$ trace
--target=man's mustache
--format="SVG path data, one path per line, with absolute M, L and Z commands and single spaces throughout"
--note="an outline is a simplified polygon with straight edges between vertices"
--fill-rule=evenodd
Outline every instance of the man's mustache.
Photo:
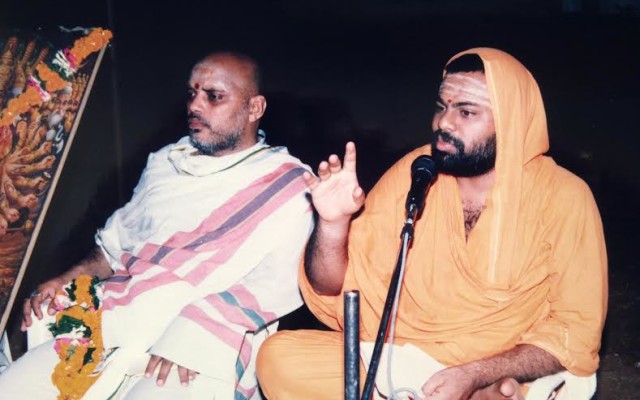
M 434 132 L 434 136 L 436 141 L 439 139 L 447 143 L 453 144 L 460 152 L 464 152 L 464 143 L 459 139 L 453 136 L 449 133 L 445 131 L 439 129 Z
M 188 118 L 187 122 L 189 123 L 190 122 L 194 120 L 198 121 L 199 122 L 208 128 L 210 128 L 210 124 L 199 115 L 195 113 L 191 112 L 189 112 L 187 116 Z

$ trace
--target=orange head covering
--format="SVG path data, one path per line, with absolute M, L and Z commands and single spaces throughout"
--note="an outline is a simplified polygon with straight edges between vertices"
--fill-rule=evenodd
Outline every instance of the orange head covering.
M 497 148 L 495 185 L 490 198 L 491 206 L 495 211 L 492 215 L 489 261 L 489 268 L 494 271 L 495 282 L 506 284 L 509 279 L 508 275 L 517 238 L 516 230 L 519 220 L 522 189 L 523 172 L 527 163 L 537 158 L 548 150 L 549 144 L 545 112 L 539 88 L 531 73 L 515 58 L 500 50 L 489 48 L 474 48 L 460 53 L 451 58 L 447 64 L 464 54 L 477 54 L 483 61 L 490 100 L 493 111 L 496 133 Z
M 441 173 L 428 192 L 424 213 L 417 223 L 402 285 L 395 333 L 398 342 L 412 342 L 445 365 L 455 365 L 475 360 L 510 349 L 520 343 L 533 344 L 553 354 L 571 373 L 589 375 L 597 368 L 600 337 L 606 309 L 606 253 L 599 214 L 587 185 L 542 154 L 549 149 L 546 118 L 539 88 L 528 70 L 510 55 L 496 49 L 476 48 L 457 54 L 477 54 L 483 62 L 496 133 L 495 180 L 478 221 L 466 239 L 460 191 L 456 177 Z M 407 154 L 381 178 L 367 198 L 363 213 L 352 222 L 348 240 L 349 258 L 343 290 L 360 290 L 361 340 L 373 340 L 376 335 L 391 275 L 397 259 L 400 232 L 406 218 L 404 204 L 411 182 L 410 165 L 418 155 L 430 154 L 430 146 L 423 146 Z M 301 290 L 309 307 L 318 318 L 334 329 L 342 329 L 342 296 L 321 296 L 314 291 L 301 269 Z

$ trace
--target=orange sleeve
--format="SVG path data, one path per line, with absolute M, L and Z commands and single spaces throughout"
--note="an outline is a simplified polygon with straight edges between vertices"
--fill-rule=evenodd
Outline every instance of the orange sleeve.
M 378 316 L 365 312 L 366 302 L 374 302 L 377 309 L 378 302 L 384 304 L 388 283 L 395 261 L 400 234 L 399 216 L 403 215 L 404 209 L 402 199 L 406 195 L 410 181 L 410 165 L 414 158 L 429 151 L 427 145 L 412 151 L 396 162 L 383 176 L 368 195 L 361 214 L 352 221 L 349 233 L 348 252 L 348 263 L 343 290 L 361 290 L 361 317 L 365 326 L 378 326 Z M 303 260 L 299 272 L 299 285 L 305 302 L 313 314 L 326 325 L 335 330 L 342 330 L 343 308 L 342 294 L 331 296 L 317 294 L 306 277 Z M 401 207 L 396 207 L 399 203 Z
M 341 331 L 341 324 L 338 316 L 336 312 L 338 308 L 338 303 L 342 294 L 334 296 L 325 295 L 321 295 L 315 292 L 308 280 L 305 272 L 304 263 L 304 256 L 300 264 L 299 275 L 299 283 L 301 292 L 304 300 L 310 311 L 323 323 L 332 329 L 337 331 Z
M 549 271 L 550 287 L 548 298 L 550 310 L 546 318 L 538 322 L 522 336 L 520 343 L 528 343 L 544 349 L 556 357 L 567 370 L 576 375 L 587 376 L 595 372 L 598 367 L 601 336 L 606 314 L 608 290 L 607 273 L 607 259 L 602 224 L 596 204 L 588 187 L 584 182 L 574 179 L 561 179 L 551 206 L 544 217 L 548 221 L 543 221 L 548 227 L 547 243 L 552 249 Z

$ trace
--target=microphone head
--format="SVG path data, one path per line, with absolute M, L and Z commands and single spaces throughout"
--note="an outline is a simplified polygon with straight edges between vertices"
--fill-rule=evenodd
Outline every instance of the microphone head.
M 435 163 L 431 157 L 426 155 L 420 155 L 412 162 L 411 169 L 412 179 L 419 175 L 426 175 L 427 179 L 432 180 L 435 176 L 437 172 Z
M 429 156 L 421 155 L 414 160 L 411 166 L 411 175 L 412 181 L 405 205 L 408 215 L 417 215 L 419 216 L 424 206 L 426 191 L 430 184 L 436 175 L 436 168 L 435 163 Z

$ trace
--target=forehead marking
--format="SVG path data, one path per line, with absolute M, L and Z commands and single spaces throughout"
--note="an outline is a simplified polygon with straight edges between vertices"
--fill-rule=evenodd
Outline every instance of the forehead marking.
M 475 103 L 479 105 L 489 107 L 491 106 L 488 94 L 488 88 L 485 82 L 480 79 L 460 74 L 454 74 L 450 75 L 447 75 L 440 85 L 439 93 L 442 98 L 447 98 L 447 102 L 451 103 L 454 98 L 458 101 L 467 101 Z

